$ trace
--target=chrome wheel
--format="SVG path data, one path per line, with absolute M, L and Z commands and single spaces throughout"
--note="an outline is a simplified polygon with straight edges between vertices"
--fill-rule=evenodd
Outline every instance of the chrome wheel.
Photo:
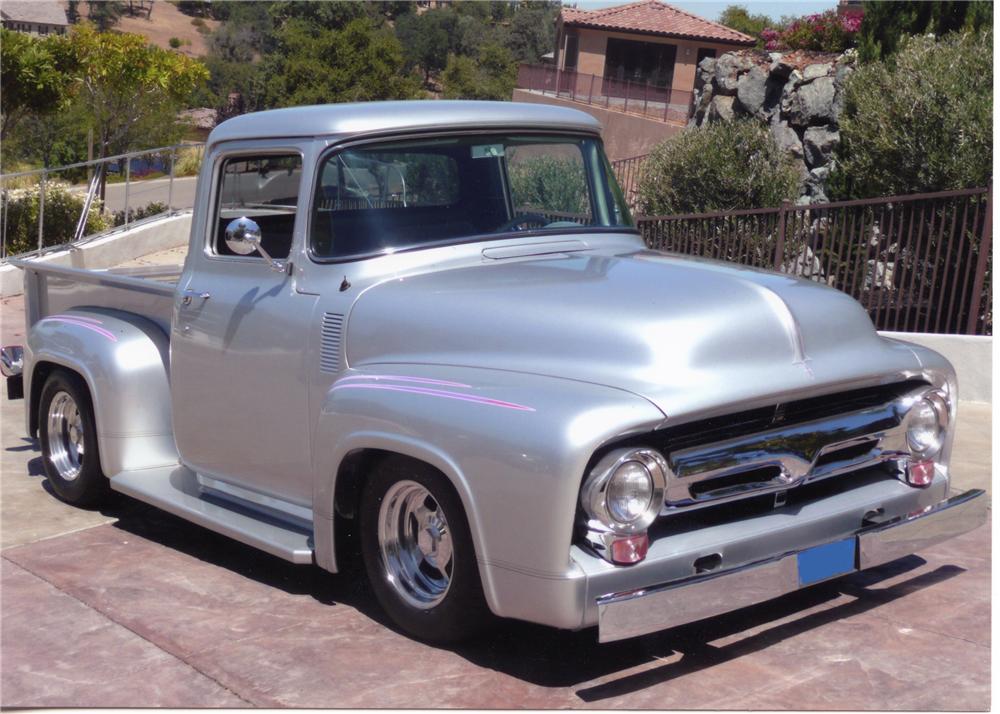
M 404 480 L 393 484 L 386 493 L 382 501 L 379 514 L 378 541 L 387 580 L 401 597 L 412 606 L 429 610 L 444 599 L 450 586 L 453 569 L 453 553 L 452 538 L 445 513 L 428 489 L 414 481 Z
M 65 391 L 58 391 L 49 404 L 46 423 L 48 446 L 48 457 L 60 477 L 66 481 L 74 481 L 81 473 L 85 447 L 83 423 L 79 408 L 71 395 Z

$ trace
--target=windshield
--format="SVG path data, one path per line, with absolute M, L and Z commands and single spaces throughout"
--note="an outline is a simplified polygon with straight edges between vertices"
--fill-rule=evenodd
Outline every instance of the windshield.
M 520 233 L 549 233 L 633 229 L 634 224 L 597 138 L 557 135 L 504 135 L 488 134 L 365 145 L 336 152 L 323 159 L 320 169 L 311 225 L 311 250 L 316 259 L 342 259 L 419 247 L 504 237 Z

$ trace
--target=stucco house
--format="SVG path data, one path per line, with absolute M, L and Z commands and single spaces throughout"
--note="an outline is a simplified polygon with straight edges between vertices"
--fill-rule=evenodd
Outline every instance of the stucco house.
M 4 27 L 8 29 L 37 35 L 56 34 L 65 34 L 69 26 L 63 2 L 56 0 L 4 0 L 0 5 L 0 21 Z
M 625 82 L 672 90 L 674 101 L 693 90 L 697 63 L 706 57 L 754 45 L 752 37 L 657 0 L 642 0 L 633 3 L 590 11 L 567 7 L 563 9 L 557 22 L 556 65 L 561 71 L 578 73 L 577 85 L 581 90 L 591 75 L 604 79 L 610 91 L 620 91 Z

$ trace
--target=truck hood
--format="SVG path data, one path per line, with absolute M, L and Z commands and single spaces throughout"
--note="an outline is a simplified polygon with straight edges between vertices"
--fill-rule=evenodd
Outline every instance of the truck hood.
M 792 393 L 832 391 L 840 385 L 874 383 L 920 369 L 919 359 L 904 344 L 879 338 L 862 306 L 844 294 L 814 282 L 719 262 L 641 251 L 622 255 L 583 253 L 524 260 L 491 262 L 397 278 L 371 287 L 358 298 L 348 320 L 347 357 L 352 366 L 401 363 L 465 366 L 524 372 L 589 382 L 626 390 L 648 399 L 668 415 L 722 412 L 736 402 L 770 401 Z

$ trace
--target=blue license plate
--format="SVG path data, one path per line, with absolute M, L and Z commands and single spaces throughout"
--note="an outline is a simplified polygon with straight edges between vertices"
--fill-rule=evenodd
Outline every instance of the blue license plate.
M 854 571 L 855 565 L 856 538 L 852 537 L 841 541 L 825 544 L 797 553 L 798 576 L 800 586 L 804 586 Z

